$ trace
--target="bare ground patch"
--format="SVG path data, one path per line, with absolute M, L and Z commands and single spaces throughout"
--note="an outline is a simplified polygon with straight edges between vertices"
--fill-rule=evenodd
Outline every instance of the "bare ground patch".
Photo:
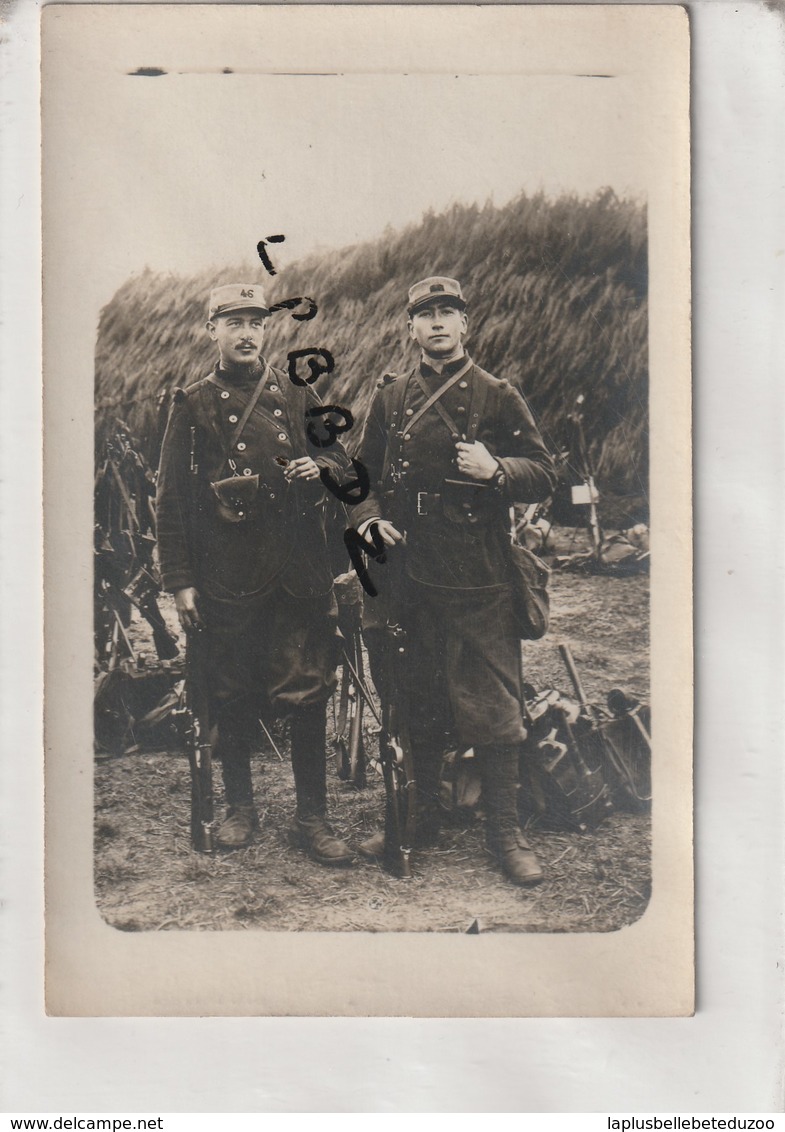
M 254 758 L 253 772 L 262 826 L 256 843 L 245 851 L 207 856 L 192 851 L 189 838 L 189 778 L 186 757 L 178 751 L 98 757 L 95 776 L 95 889 L 98 908 L 108 923 L 121 930 L 424 931 L 607 932 L 635 921 L 644 912 L 650 891 L 649 815 L 615 812 L 595 833 L 531 832 L 531 841 L 546 867 L 546 882 L 531 890 L 517 889 L 505 881 L 484 848 L 481 823 L 447 825 L 437 848 L 417 855 L 414 879 L 403 882 L 364 862 L 337 871 L 321 867 L 290 846 L 287 833 L 293 807 L 291 768 L 267 748 Z M 610 687 L 621 686 L 641 696 L 648 696 L 648 577 L 617 578 L 556 574 L 552 583 L 553 626 L 545 641 L 524 644 L 527 679 L 537 688 L 548 686 L 572 692 L 555 645 L 561 640 L 571 645 L 589 696 L 602 701 Z M 382 779 L 370 772 L 368 788 L 359 791 L 339 781 L 332 759 L 328 768 L 331 815 L 337 830 L 354 844 L 378 828 L 383 808 Z M 220 768 L 216 767 L 216 812 L 222 812 Z M 375 737 L 366 733 L 368 749 L 375 750 Z M 278 745 L 286 752 L 285 732 Z

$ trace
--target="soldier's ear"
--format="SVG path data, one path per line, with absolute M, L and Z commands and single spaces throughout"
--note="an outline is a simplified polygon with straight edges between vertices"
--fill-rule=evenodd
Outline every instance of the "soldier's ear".
M 411 339 L 416 341 L 416 337 L 414 331 L 414 326 L 413 321 L 410 317 L 407 322 L 407 325 Z
M 468 329 L 468 317 L 465 311 L 461 311 L 461 321 L 464 335 Z
M 206 324 L 206 328 L 212 340 L 216 340 L 216 327 L 214 322 L 208 321 Z

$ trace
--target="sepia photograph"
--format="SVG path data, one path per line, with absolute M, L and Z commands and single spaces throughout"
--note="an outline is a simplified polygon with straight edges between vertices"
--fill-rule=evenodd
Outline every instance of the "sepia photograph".
M 79 626 L 66 645 L 50 612 L 48 786 L 47 846 L 48 994 L 53 1013 L 688 1013 L 692 1010 L 688 28 L 679 8 L 252 8 L 51 5 L 43 16 L 44 273 L 50 605 Z M 284 972 L 275 990 L 176 986 L 167 971 L 208 953 L 230 968 L 252 953 Z M 405 992 L 380 976 L 365 987 L 357 965 L 389 954 L 424 966 Z M 453 956 L 466 984 L 445 1008 L 437 972 Z M 75 974 L 72 921 L 97 965 Z M 513 989 L 504 974 L 521 961 L 542 974 Z M 296 974 L 318 948 L 323 969 L 311 988 Z M 76 462 L 84 472 L 68 523 L 63 504 Z M 79 840 L 69 876 L 54 847 Z M 121 953 L 132 970 L 147 955 L 138 986 L 121 977 Z M 595 972 L 589 992 L 572 987 L 581 963 Z M 571 972 L 558 988 L 537 960 Z

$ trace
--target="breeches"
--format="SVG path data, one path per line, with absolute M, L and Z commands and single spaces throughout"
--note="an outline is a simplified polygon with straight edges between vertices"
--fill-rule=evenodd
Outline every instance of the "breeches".
M 520 640 L 513 626 L 510 590 L 506 586 L 489 592 L 437 590 L 409 581 L 404 605 L 407 634 L 407 707 L 413 746 L 420 749 L 442 750 L 446 732 L 461 746 L 507 745 L 520 743 L 525 737 L 521 708 Z M 383 630 L 374 629 L 365 631 L 375 682 L 383 686 L 385 678 Z
M 332 594 L 317 598 L 294 598 L 279 588 L 265 595 L 236 602 L 223 602 L 203 599 L 200 605 L 206 622 L 203 641 L 206 670 L 214 714 L 218 721 L 229 710 L 242 712 L 244 706 L 267 713 L 285 716 L 294 710 L 326 702 L 335 686 L 335 669 L 339 648 L 335 602 Z

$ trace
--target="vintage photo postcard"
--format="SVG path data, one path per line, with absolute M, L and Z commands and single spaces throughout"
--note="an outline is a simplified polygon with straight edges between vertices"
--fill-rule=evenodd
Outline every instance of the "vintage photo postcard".
M 691 533 L 688 18 L 678 6 L 49 5 L 42 15 L 46 609 L 46 1002 L 51 1015 L 669 1016 L 693 1012 Z

